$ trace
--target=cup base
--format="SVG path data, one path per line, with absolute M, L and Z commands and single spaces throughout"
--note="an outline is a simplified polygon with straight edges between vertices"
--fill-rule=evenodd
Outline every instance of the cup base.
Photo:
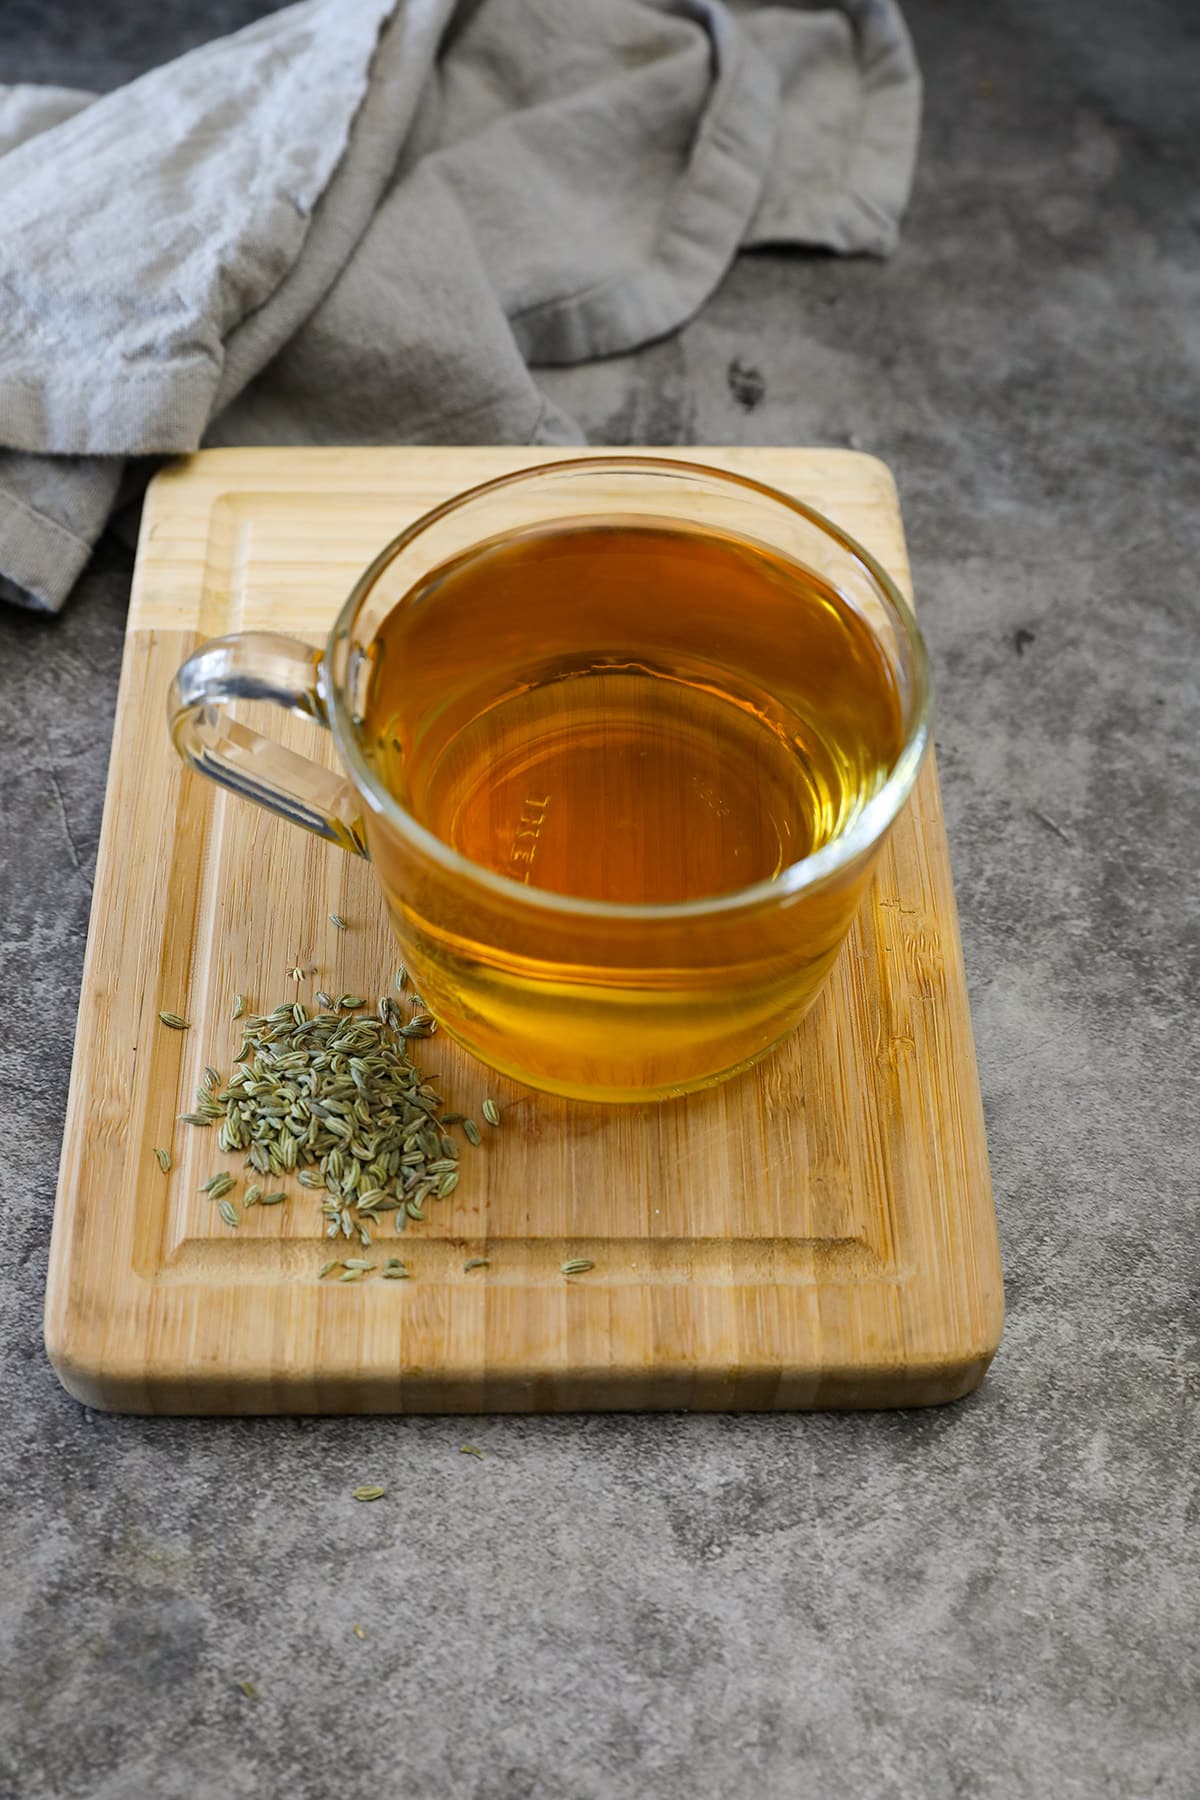
M 770 1056 L 791 1037 L 798 1025 L 794 1022 L 759 1050 L 715 1072 L 676 1083 L 626 1087 L 601 1086 L 531 1073 L 517 1064 L 484 1052 L 467 1037 L 440 1021 L 439 1030 L 450 1037 L 477 1061 L 524 1087 L 565 1099 L 607 1105 L 633 1105 L 671 1101 L 718 1086 L 746 1072 Z

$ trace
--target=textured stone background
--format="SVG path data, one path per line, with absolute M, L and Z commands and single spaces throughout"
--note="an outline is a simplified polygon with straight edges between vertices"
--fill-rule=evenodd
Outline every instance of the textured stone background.
M 988 1384 L 973 1400 L 940 1413 L 863 1417 L 321 1422 L 151 1422 L 90 1415 L 62 1394 L 44 1360 L 39 1327 L 47 1241 L 131 560 L 108 545 L 60 621 L 0 616 L 0 945 L 3 951 L 0 1346 L 0 1794 L 30 1800 L 376 1795 L 485 1800 L 794 1800 L 801 1795 L 1194 1800 L 1200 1781 L 1200 1521 L 1197 1506 L 1197 841 L 1200 252 L 1198 18 L 1191 0 L 908 0 L 928 88 L 924 156 L 901 251 L 888 266 L 782 254 L 744 259 L 694 326 L 644 354 L 554 376 L 553 389 L 602 441 L 852 443 L 880 454 L 897 472 L 941 698 L 939 738 L 1008 1275 L 1008 1332 Z M 0 9 L 0 77 L 106 86 L 263 10 L 251 0 L 8 0 Z M 356 1507 L 350 1487 L 386 1481 L 388 1503 Z

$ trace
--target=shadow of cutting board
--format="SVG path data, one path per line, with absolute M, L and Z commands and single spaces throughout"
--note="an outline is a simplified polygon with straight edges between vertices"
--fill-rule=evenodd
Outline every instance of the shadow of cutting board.
M 494 1094 L 503 1123 L 464 1155 L 459 1190 L 428 1219 L 367 1254 L 403 1254 L 412 1280 L 318 1281 L 327 1247 L 317 1194 L 295 1185 L 285 1205 L 246 1212 L 232 1230 L 199 1187 L 219 1167 L 242 1175 L 240 1159 L 219 1156 L 212 1133 L 176 1123 L 208 1062 L 227 1070 L 241 1038 L 231 1018 L 236 993 L 262 1009 L 314 991 L 386 993 L 398 959 L 368 865 L 265 815 L 183 770 L 167 739 L 164 699 L 175 667 L 207 635 L 270 625 L 321 643 L 356 574 L 395 532 L 456 490 L 547 457 L 526 448 L 208 451 L 170 467 L 153 482 L 145 509 L 124 658 L 54 1224 L 46 1315 L 48 1354 L 69 1392 L 100 1409 L 190 1413 L 876 1407 L 948 1402 L 978 1384 L 998 1344 L 1004 1303 L 979 1091 L 938 783 L 931 759 L 883 854 L 879 876 L 816 1008 L 780 1052 L 741 1079 L 683 1101 L 632 1108 L 589 1107 L 537 1095 L 491 1075 L 441 1036 L 418 1047 L 449 1107 L 473 1114 Z M 679 453 L 761 478 L 815 505 L 870 548 L 905 587 L 908 569 L 894 485 L 883 464 L 847 451 L 729 449 Z M 309 723 L 273 712 L 268 727 L 293 747 L 331 760 L 330 740 Z M 187 1016 L 189 1032 L 163 1029 L 160 1008 Z M 297 990 L 288 973 L 299 962 L 318 971 Z M 595 1269 L 567 1278 L 560 1265 L 579 1256 Z M 154 1146 L 172 1150 L 171 1172 L 160 1171 Z

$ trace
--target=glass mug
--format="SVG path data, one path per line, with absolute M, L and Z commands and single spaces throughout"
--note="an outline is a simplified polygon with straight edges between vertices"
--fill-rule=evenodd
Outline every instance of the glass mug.
M 628 1102 L 680 1094 L 737 1074 L 789 1034 L 812 1002 L 849 928 L 884 838 L 913 785 L 930 735 L 925 648 L 909 606 L 875 560 L 813 509 L 754 480 L 689 463 L 611 455 L 545 464 L 483 484 L 435 508 L 391 541 L 356 582 L 322 652 L 286 636 L 254 631 L 207 641 L 178 670 L 169 709 L 176 750 L 197 772 L 372 861 L 406 965 L 441 1027 L 482 1060 L 521 1083 L 569 1097 Z M 330 773 L 223 714 L 236 699 L 272 700 L 331 729 L 346 777 Z

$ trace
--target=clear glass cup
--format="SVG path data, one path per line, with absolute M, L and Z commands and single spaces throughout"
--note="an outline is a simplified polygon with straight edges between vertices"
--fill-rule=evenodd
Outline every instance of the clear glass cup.
M 929 737 L 929 685 L 923 642 L 908 604 L 879 564 L 837 527 L 803 504 L 756 481 L 684 462 L 609 456 L 545 464 L 479 486 L 434 509 L 394 539 L 356 581 L 322 651 L 280 634 L 251 632 L 210 640 L 182 664 L 172 689 L 169 720 L 177 751 L 197 772 L 373 862 L 403 957 L 442 1028 L 488 1064 L 533 1087 L 590 1100 L 631 1101 L 674 1095 L 724 1079 L 755 1062 L 792 1030 L 814 999 L 844 939 L 888 830 L 912 789 Z M 666 904 L 617 903 L 557 893 L 468 859 L 428 829 L 383 781 L 364 735 L 364 717 L 380 627 L 389 620 L 389 655 L 395 654 L 396 628 L 440 601 L 427 578 L 465 550 L 563 520 L 642 522 L 724 531 L 820 577 L 864 621 L 894 683 L 902 730 L 891 772 L 843 832 L 769 878 L 729 892 Z M 346 776 L 331 773 L 248 729 L 224 710 L 237 699 L 271 700 L 331 729 Z M 413 741 L 436 728 L 442 699 L 432 676 L 411 701 Z M 565 595 L 558 630 L 576 653 L 570 597 Z M 736 655 L 736 621 L 714 635 Z M 712 658 L 712 619 L 702 651 Z

